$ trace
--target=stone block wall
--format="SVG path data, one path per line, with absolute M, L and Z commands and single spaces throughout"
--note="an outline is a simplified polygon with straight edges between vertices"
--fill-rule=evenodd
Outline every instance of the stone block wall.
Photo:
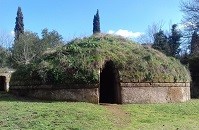
M 190 99 L 190 83 L 121 83 L 121 90 L 122 100 L 121 98 L 122 103 L 160 103 L 179 102 L 184 102 Z
M 161 103 L 180 102 L 184 102 L 190 99 L 190 83 L 122 83 L 120 84 L 121 90 L 121 102 L 122 104 L 131 103 Z M 99 102 L 99 84 L 94 84 L 96 85 L 87 85 L 63 86 L 42 85 L 38 86 L 13 86 L 10 88 L 10 92 L 20 96 L 25 96 L 27 97 L 40 99 L 47 100 L 70 101 L 86 102 L 98 104 Z
M 19 96 L 23 96 L 33 98 L 45 100 L 62 101 L 72 101 L 77 102 L 75 101 L 82 102 L 86 102 L 99 104 L 99 95 L 98 88 L 92 87 L 89 86 L 89 87 L 83 89 L 79 88 L 75 88 L 73 89 L 66 87 L 67 88 L 61 87 L 55 87 L 51 85 L 43 85 L 39 86 L 13 86 L 10 88 L 10 92 L 14 94 Z

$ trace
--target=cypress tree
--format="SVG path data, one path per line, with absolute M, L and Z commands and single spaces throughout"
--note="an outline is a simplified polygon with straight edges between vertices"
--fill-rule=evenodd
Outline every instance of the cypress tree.
M 180 31 L 177 30 L 177 24 L 173 24 L 172 27 L 171 31 L 171 35 L 169 37 L 169 42 L 170 52 L 170 56 L 173 56 L 174 57 L 179 54 L 180 50 L 180 48 L 179 48 L 181 44 L 180 39 L 181 41 L 182 33 L 181 35 Z
M 19 36 L 19 35 L 24 33 L 24 27 L 23 18 L 23 14 L 21 10 L 21 7 L 18 7 L 16 20 L 15 25 L 14 31 L 15 33 L 15 40 L 18 40 Z
M 97 12 L 94 16 L 93 23 L 93 34 L 100 33 L 101 32 L 100 27 L 100 22 L 99 11 L 97 8 Z
M 199 37 L 197 33 L 197 31 L 194 31 L 192 35 L 191 41 L 190 45 L 191 47 L 190 51 L 191 49 L 191 54 L 194 55 L 198 53 L 199 51 Z

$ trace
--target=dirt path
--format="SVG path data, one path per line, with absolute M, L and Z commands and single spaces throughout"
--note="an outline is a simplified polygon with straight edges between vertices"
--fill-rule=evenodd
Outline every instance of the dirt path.
M 112 116 L 113 117 L 115 118 L 111 118 L 112 121 L 117 127 L 123 129 L 121 128 L 125 128 L 129 125 L 130 121 L 130 117 L 129 113 L 128 113 L 123 110 L 121 105 L 113 104 L 102 104 Z

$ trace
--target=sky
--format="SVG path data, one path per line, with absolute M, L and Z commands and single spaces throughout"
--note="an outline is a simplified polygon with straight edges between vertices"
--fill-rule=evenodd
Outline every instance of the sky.
M 121 35 L 125 37 L 134 38 L 138 37 L 140 35 L 145 33 L 148 27 L 154 23 L 162 23 L 165 29 L 169 29 L 170 24 L 181 23 L 183 15 L 180 9 L 180 0 L 0 0 L 0 16 L 1 20 L 0 25 L 0 31 L 3 32 L 9 33 L 13 32 L 15 24 L 15 20 L 18 6 L 22 7 L 22 11 L 24 18 L 24 26 L 25 30 L 31 31 L 36 33 L 41 34 L 42 29 L 46 28 L 50 31 L 55 30 L 61 34 L 65 40 L 69 40 L 76 37 L 80 37 L 92 35 L 92 31 L 93 17 L 96 13 L 96 10 L 99 9 L 100 20 L 101 28 L 101 32 L 106 33 L 111 33 Z

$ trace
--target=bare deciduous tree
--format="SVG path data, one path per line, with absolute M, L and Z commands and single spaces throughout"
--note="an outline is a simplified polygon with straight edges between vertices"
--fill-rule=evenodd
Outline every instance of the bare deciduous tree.
M 24 64 L 28 64 L 35 59 L 38 54 L 40 49 L 38 48 L 40 47 L 39 38 L 37 35 L 37 34 L 30 32 L 24 32 L 24 34 L 21 34 L 18 39 L 14 44 L 12 50 L 12 58 L 16 65 Z
M 161 21 L 162 22 L 155 23 L 155 22 L 151 25 L 148 26 L 148 29 L 147 29 L 145 34 L 140 37 L 138 41 L 143 44 L 152 44 L 154 41 L 154 34 L 158 33 L 162 28 L 163 26 L 163 22 Z
M 14 38 L 15 37 L 13 37 L 5 31 L 2 31 L 1 29 L 0 34 L 0 65 L 1 69 L 3 67 L 8 67 L 10 66 L 9 61 L 10 56 L 11 52 L 10 54 L 9 49 L 10 48 L 13 42 Z
M 181 11 L 185 14 L 184 17 L 184 22 L 187 23 L 187 27 L 192 30 L 198 29 L 199 27 L 199 0 L 190 0 L 188 1 L 182 1 L 181 4 Z
M 10 34 L 5 31 L 2 31 L 1 29 L 0 34 L 0 46 L 7 48 L 10 48 L 12 46 L 14 39 L 13 35 L 12 37 L 11 35 L 12 34 Z

